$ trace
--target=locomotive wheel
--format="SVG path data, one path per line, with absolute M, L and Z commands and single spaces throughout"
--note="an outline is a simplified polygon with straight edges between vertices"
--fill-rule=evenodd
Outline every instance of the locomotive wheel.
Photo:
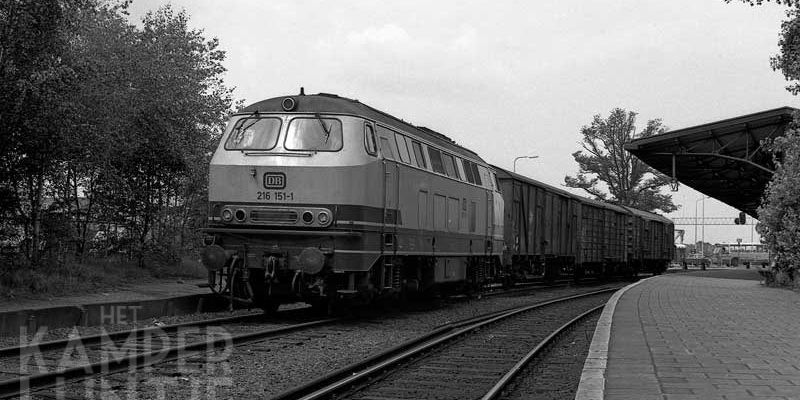
M 263 310 L 265 314 L 275 314 L 280 306 L 280 302 L 273 299 L 266 299 L 258 303 L 259 307 Z
M 334 301 L 327 298 L 319 298 L 310 302 L 311 307 L 314 314 L 321 316 L 331 316 L 336 315 L 338 310 L 337 306 Z
M 280 301 L 269 294 L 269 288 L 263 277 L 263 273 L 262 270 L 252 269 L 249 276 L 249 283 L 252 290 L 252 298 L 254 305 L 255 305 L 263 310 L 265 314 L 272 314 L 276 313 L 280 305 Z

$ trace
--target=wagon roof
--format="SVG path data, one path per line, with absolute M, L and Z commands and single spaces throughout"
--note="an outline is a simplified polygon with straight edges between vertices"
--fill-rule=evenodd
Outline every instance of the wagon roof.
M 546 187 L 549 191 L 555 192 L 561 195 L 566 197 L 583 199 L 583 197 L 574 194 L 562 189 L 544 183 L 533 179 L 526 176 L 509 171 L 495 165 L 491 165 L 496 171 L 498 179 L 513 179 L 525 182 L 533 185 Z
M 461 146 L 445 135 L 425 127 L 415 126 L 401 119 L 367 105 L 356 100 L 343 97 L 333 94 L 321 93 L 314 95 L 290 95 L 272 98 L 257 102 L 242 109 L 239 113 L 268 112 L 285 112 L 281 103 L 288 97 L 294 98 L 297 107 L 292 112 L 303 113 L 325 113 L 358 115 L 391 126 L 398 128 L 408 133 L 415 135 L 436 144 L 449 151 L 482 162 L 486 162 L 473 151 Z
M 619 206 L 631 211 L 634 214 L 648 219 L 659 220 L 663 222 L 672 224 L 674 222 L 668 218 L 664 216 L 659 214 L 638 209 L 627 206 Z
M 666 223 L 673 223 L 669 219 L 659 214 L 648 212 L 630 207 L 617 205 L 597 200 L 574 194 L 565 190 L 556 187 L 504 169 L 493 165 L 492 167 L 496 170 L 498 179 L 513 179 L 546 188 L 563 196 L 580 200 L 598 207 L 611 209 L 625 213 L 626 211 L 645 218 L 659 220 Z

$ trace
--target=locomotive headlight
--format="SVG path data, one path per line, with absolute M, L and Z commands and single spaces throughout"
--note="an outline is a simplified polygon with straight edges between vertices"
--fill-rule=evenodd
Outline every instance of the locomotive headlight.
M 327 212 L 323 211 L 322 211 L 318 213 L 317 218 L 318 222 L 323 225 L 327 224 L 329 222 L 330 218 L 329 214 Z
M 226 222 L 230 222 L 232 219 L 233 218 L 233 214 L 231 210 L 227 208 L 225 208 L 222 212 L 222 219 Z
M 238 209 L 237 211 L 236 209 L 235 216 L 236 220 L 243 223 L 246 217 L 246 212 L 242 209 Z
M 313 222 L 314 218 L 313 213 L 309 211 L 305 211 L 302 215 L 302 220 L 307 224 L 309 224 Z

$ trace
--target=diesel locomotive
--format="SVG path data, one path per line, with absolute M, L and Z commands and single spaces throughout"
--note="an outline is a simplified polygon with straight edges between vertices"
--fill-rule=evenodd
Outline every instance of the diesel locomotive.
M 589 200 L 488 164 L 477 154 L 432 129 L 416 126 L 357 101 L 330 94 L 300 95 L 277 97 L 252 104 L 233 115 L 211 160 L 209 182 L 209 224 L 204 230 L 202 260 L 208 271 L 211 290 L 238 302 L 274 311 L 281 303 L 303 301 L 318 307 L 329 307 L 344 298 L 367 302 L 379 297 L 478 291 L 489 285 L 523 279 L 550 279 L 562 275 L 606 274 L 648 269 L 659 271 L 671 258 L 672 222 L 657 215 Z

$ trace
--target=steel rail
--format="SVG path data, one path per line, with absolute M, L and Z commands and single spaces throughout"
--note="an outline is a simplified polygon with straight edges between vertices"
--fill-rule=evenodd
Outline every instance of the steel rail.
M 498 398 L 505 389 L 524 368 L 537 356 L 559 336 L 578 322 L 586 318 L 590 315 L 603 309 L 606 305 L 603 305 L 593 308 L 571 320 L 559 328 L 544 339 L 511 368 L 480 400 L 493 400 Z
M 228 323 L 245 321 L 263 316 L 262 313 L 218 318 L 205 320 L 191 321 L 168 325 L 133 329 L 114 332 L 108 332 L 99 334 L 47 341 L 34 343 L 23 346 L 16 346 L 0 348 L 0 358 L 5 357 L 17 357 L 35 353 L 41 351 L 50 351 L 62 349 L 68 346 L 74 346 L 78 340 L 80 345 L 95 345 L 109 343 L 131 338 L 135 339 L 140 338 L 152 333 L 166 333 L 176 331 L 183 328 L 196 326 L 198 327 Z
M 412 358 L 427 350 L 487 325 L 517 314 L 563 302 L 619 290 L 621 288 L 610 288 L 582 294 L 558 298 L 531 305 L 513 308 L 491 313 L 455 323 L 447 324 L 435 329 L 429 333 L 396 346 L 386 351 L 340 369 L 320 378 L 284 392 L 276 396 L 273 400 L 301 399 L 308 400 L 324 398 L 343 388 L 367 379 L 381 371 Z
M 558 289 L 570 287 L 588 287 L 588 286 L 606 283 L 611 283 L 598 280 L 595 278 L 584 278 L 579 281 L 569 278 L 552 281 L 549 283 L 542 281 L 520 282 L 516 283 L 513 287 L 505 289 L 484 291 L 477 294 L 480 297 L 487 297 L 529 292 L 545 289 Z
M 94 376 L 127 371 L 208 352 L 220 347 L 231 345 L 235 346 L 262 340 L 269 337 L 342 321 L 338 318 L 332 318 L 293 325 L 284 327 L 209 340 L 177 346 L 167 347 L 154 351 L 141 353 L 118 359 L 114 359 L 13 379 L 0 381 L 0 398 L 16 397 L 29 392 L 62 385 L 68 382 L 80 381 Z

